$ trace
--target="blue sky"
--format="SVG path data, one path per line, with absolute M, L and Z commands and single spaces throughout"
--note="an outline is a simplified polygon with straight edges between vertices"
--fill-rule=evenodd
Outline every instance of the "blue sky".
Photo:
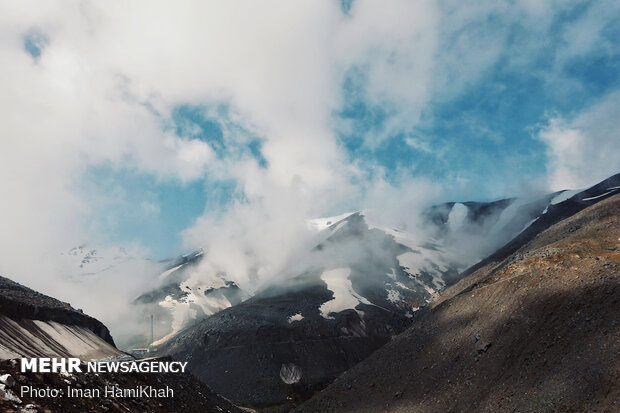
M 333 214 L 378 203 L 401 202 L 382 195 L 412 188 L 438 188 L 431 201 L 490 200 L 513 195 L 525 187 L 547 191 L 590 184 L 618 170 L 615 130 L 620 104 L 620 6 L 615 1 L 509 2 L 394 2 L 384 6 L 365 0 L 233 5 L 189 3 L 180 7 L 154 2 L 139 34 L 131 30 L 133 19 L 145 17 L 140 7 L 126 9 L 121 4 L 93 5 L 79 9 L 50 7 L 39 14 L 18 6 L 2 21 L 7 33 L 5 74 L 3 110 L 8 113 L 3 145 L 6 192 L 13 194 L 6 223 L 28 243 L 36 226 L 53 240 L 143 246 L 153 258 L 165 258 L 227 237 L 226 226 L 239 225 L 236 248 L 250 251 L 264 240 L 246 238 L 246 233 L 282 233 L 302 216 Z M 19 214 L 36 204 L 48 206 L 43 213 Z M 36 172 L 24 164 L 40 165 Z M 37 187 L 37 192 L 14 189 Z M 22 121 L 23 114 L 37 123 Z M 52 240 L 46 248 L 59 248 Z
M 119 167 L 111 162 L 90 167 L 80 180 L 84 192 L 94 199 L 102 199 L 101 203 L 96 204 L 93 216 L 98 218 L 90 223 L 92 232 L 103 235 L 102 242 L 113 244 L 139 244 L 147 246 L 155 258 L 163 259 L 181 253 L 181 232 L 192 225 L 194 220 L 206 211 L 219 211 L 236 199 L 243 199 L 234 180 L 222 178 L 215 179 L 207 175 L 188 181 L 160 178 L 131 167 Z M 246 157 L 252 157 L 261 168 L 267 168 L 268 164 L 261 152 L 261 140 L 238 126 L 235 132 L 241 134 L 242 142 L 230 138 L 233 131 L 225 130 L 229 112 L 225 106 L 208 107 L 201 105 L 180 105 L 173 110 L 170 124 L 165 127 L 178 136 L 189 136 L 207 143 L 213 150 L 217 158 L 229 160 Z M 101 198 L 101 192 L 107 195 Z

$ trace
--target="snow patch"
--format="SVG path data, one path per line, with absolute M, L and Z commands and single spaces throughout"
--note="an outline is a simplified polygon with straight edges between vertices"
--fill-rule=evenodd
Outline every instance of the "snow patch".
M 359 303 L 371 304 L 368 300 L 361 296 L 353 289 L 351 281 L 348 278 L 351 272 L 351 268 L 338 268 L 331 270 L 325 271 L 321 274 L 321 278 L 327 285 L 328 290 L 332 291 L 333 295 L 332 299 L 322 304 L 319 309 L 321 316 L 327 319 L 334 319 L 328 314 L 337 313 L 349 309 L 354 309 Z
M 324 218 L 320 218 L 308 220 L 307 223 L 308 228 L 314 230 L 318 232 L 323 230 L 329 227 L 334 224 L 339 222 L 356 213 L 357 211 L 349 212 L 336 216 Z
M 397 290 L 391 289 L 389 290 L 387 290 L 387 300 L 393 303 L 397 303 L 403 300 L 400 294 Z
M 186 264 L 181 264 L 161 273 L 159 277 L 159 280 L 162 280 L 169 276 L 172 273 L 178 270 L 184 266 Z
M 198 306 L 205 315 L 212 315 L 233 305 L 223 294 L 214 294 L 206 295 L 204 292 L 209 288 L 219 288 L 226 285 L 223 279 L 215 277 L 209 284 L 203 284 L 195 285 L 190 283 L 190 281 L 184 281 L 179 284 L 180 290 L 184 293 L 181 299 L 176 300 L 171 295 L 167 295 L 164 300 L 158 302 L 159 306 L 168 309 L 173 319 L 171 326 L 172 330 L 169 334 L 152 343 L 152 345 L 160 345 L 176 334 L 185 326 L 187 321 L 196 319 L 198 313 L 192 305 Z
M 387 234 L 392 236 L 396 242 L 408 247 L 414 249 L 418 247 L 420 243 L 412 233 L 399 229 L 390 228 L 384 225 L 382 225 L 373 220 L 369 215 L 369 211 L 365 210 L 359 213 L 363 216 L 366 224 L 370 230 L 377 229 Z
M 401 282 L 396 282 L 396 284 L 399 288 L 408 290 L 413 291 L 414 291 L 414 290 L 408 287 Z
M 288 316 L 288 322 L 289 324 L 294 322 L 296 321 L 300 321 L 304 318 L 302 314 L 301 313 L 297 313 L 293 315 L 292 314 L 289 318 Z
M 584 201 L 587 201 L 592 200 L 603 197 L 615 191 L 612 190 L 597 196 L 586 198 L 581 199 Z
M 437 252 L 421 248 L 418 253 L 411 252 L 407 252 L 398 256 L 397 259 L 401 267 L 408 273 L 413 276 L 418 275 L 423 271 L 431 275 L 433 279 L 432 282 L 433 286 L 432 291 L 443 288 L 445 284 L 443 280 L 443 273 L 449 270 L 447 266 L 441 264 L 442 260 Z M 417 277 L 409 277 L 414 279 Z
M 536 221 L 538 220 L 538 217 L 537 217 L 533 219 L 526 224 L 520 232 L 519 230 L 519 234 L 524 231 Z M 543 213 L 545 213 L 544 211 Z
M 568 190 L 564 191 L 556 196 L 551 200 L 550 205 L 554 205 L 562 202 L 566 200 L 583 191 L 583 189 L 577 189 L 575 190 Z
M 196 310 L 189 308 L 189 304 L 180 302 L 175 300 L 169 295 L 164 298 L 164 300 L 158 303 L 160 306 L 169 310 L 172 317 L 172 324 L 171 322 L 172 331 L 163 337 L 150 344 L 153 346 L 157 346 L 162 344 L 179 332 L 185 324 L 187 319 L 195 319 L 197 314 Z

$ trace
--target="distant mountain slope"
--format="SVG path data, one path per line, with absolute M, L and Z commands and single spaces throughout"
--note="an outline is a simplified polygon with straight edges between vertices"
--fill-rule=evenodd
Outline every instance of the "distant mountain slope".
M 135 261 L 144 261 L 131 255 L 128 251 L 123 248 L 115 248 L 96 246 L 92 246 L 83 244 L 75 247 L 65 253 L 60 253 L 62 266 L 59 270 L 65 275 L 72 278 L 89 276 L 112 270 L 117 271 L 119 267 L 126 266 Z
M 414 276 L 400 265 L 398 257 L 413 251 L 382 231 L 369 228 L 361 214 L 354 213 L 326 228 L 325 240 L 317 245 L 308 259 L 307 271 L 289 278 L 279 279 L 260 290 L 250 299 L 215 314 L 181 332 L 160 347 L 159 351 L 190 362 L 191 371 L 216 390 L 238 403 L 254 406 L 286 404 L 287 397 L 304 397 L 307 392 L 324 386 L 326 382 L 369 355 L 409 324 L 414 308 L 423 304 L 439 286 L 441 272 L 450 270 L 436 265 L 424 276 L 416 272 Z M 287 382 L 294 383 L 298 374 L 303 376 L 304 382 L 292 388 Z
M 101 322 L 74 309 L 68 304 L 32 290 L 6 278 L 0 276 L 0 358 L 55 356 L 72 356 L 86 359 L 116 356 L 124 354 L 115 348 L 113 340 L 108 330 Z
M 417 312 L 412 326 L 334 381 L 329 387 L 298 408 L 299 412 L 365 412 L 388 411 L 398 412 L 475 411 L 501 412 L 580 411 L 619 411 L 620 404 L 620 198 L 616 176 L 551 208 L 517 238 L 488 259 L 466 272 L 468 276 L 446 290 L 432 307 Z
M 154 314 L 158 333 L 153 345 L 157 346 L 164 342 L 185 327 L 205 317 L 242 302 L 250 296 L 224 274 L 203 274 L 199 279 L 192 279 L 191 276 L 203 258 L 203 251 L 196 251 L 166 262 L 166 270 L 162 272 L 155 281 L 153 288 L 139 295 L 134 301 L 137 308 L 144 313 Z
M 558 222 L 573 215 L 587 207 L 595 204 L 616 194 L 620 193 L 620 172 L 591 187 L 581 191 L 561 191 L 551 202 L 541 215 L 534 220 L 512 240 L 489 256 L 470 268 L 465 274 L 469 274 L 482 267 L 490 263 L 499 261 L 507 257 L 531 240 L 538 234 Z

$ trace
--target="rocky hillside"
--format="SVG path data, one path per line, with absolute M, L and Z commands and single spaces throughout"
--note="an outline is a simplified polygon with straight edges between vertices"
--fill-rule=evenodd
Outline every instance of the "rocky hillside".
M 417 312 L 412 326 L 366 359 L 342 375 L 327 388 L 297 409 L 303 412 L 327 411 L 350 412 L 392 411 L 396 412 L 477 411 L 501 412 L 582 411 L 620 411 L 620 196 L 610 181 L 594 195 L 582 194 L 554 210 L 548 209 L 549 218 L 540 218 L 540 227 L 523 236 L 467 272 L 468 276 L 446 290 L 427 308 Z
M 4 359 L 24 356 L 28 357 L 47 356 L 72 356 L 86 359 L 116 356 L 123 354 L 116 347 L 107 327 L 97 320 L 73 308 L 68 304 L 37 292 L 4 277 L 0 277 L 0 359 Z

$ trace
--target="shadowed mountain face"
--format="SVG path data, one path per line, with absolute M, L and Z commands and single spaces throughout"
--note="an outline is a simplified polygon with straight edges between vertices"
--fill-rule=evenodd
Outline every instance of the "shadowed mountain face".
M 620 195 L 614 195 L 618 183 L 608 181 L 545 211 L 549 218 L 542 216 L 538 234 L 533 229 L 467 272 L 468 276 L 446 290 L 426 309 L 417 314 L 414 324 L 368 358 L 345 373 L 326 389 L 296 410 L 306 412 L 324 411 L 353 412 L 519 411 L 528 412 L 553 411 L 617 411 L 620 406 L 620 274 Z

